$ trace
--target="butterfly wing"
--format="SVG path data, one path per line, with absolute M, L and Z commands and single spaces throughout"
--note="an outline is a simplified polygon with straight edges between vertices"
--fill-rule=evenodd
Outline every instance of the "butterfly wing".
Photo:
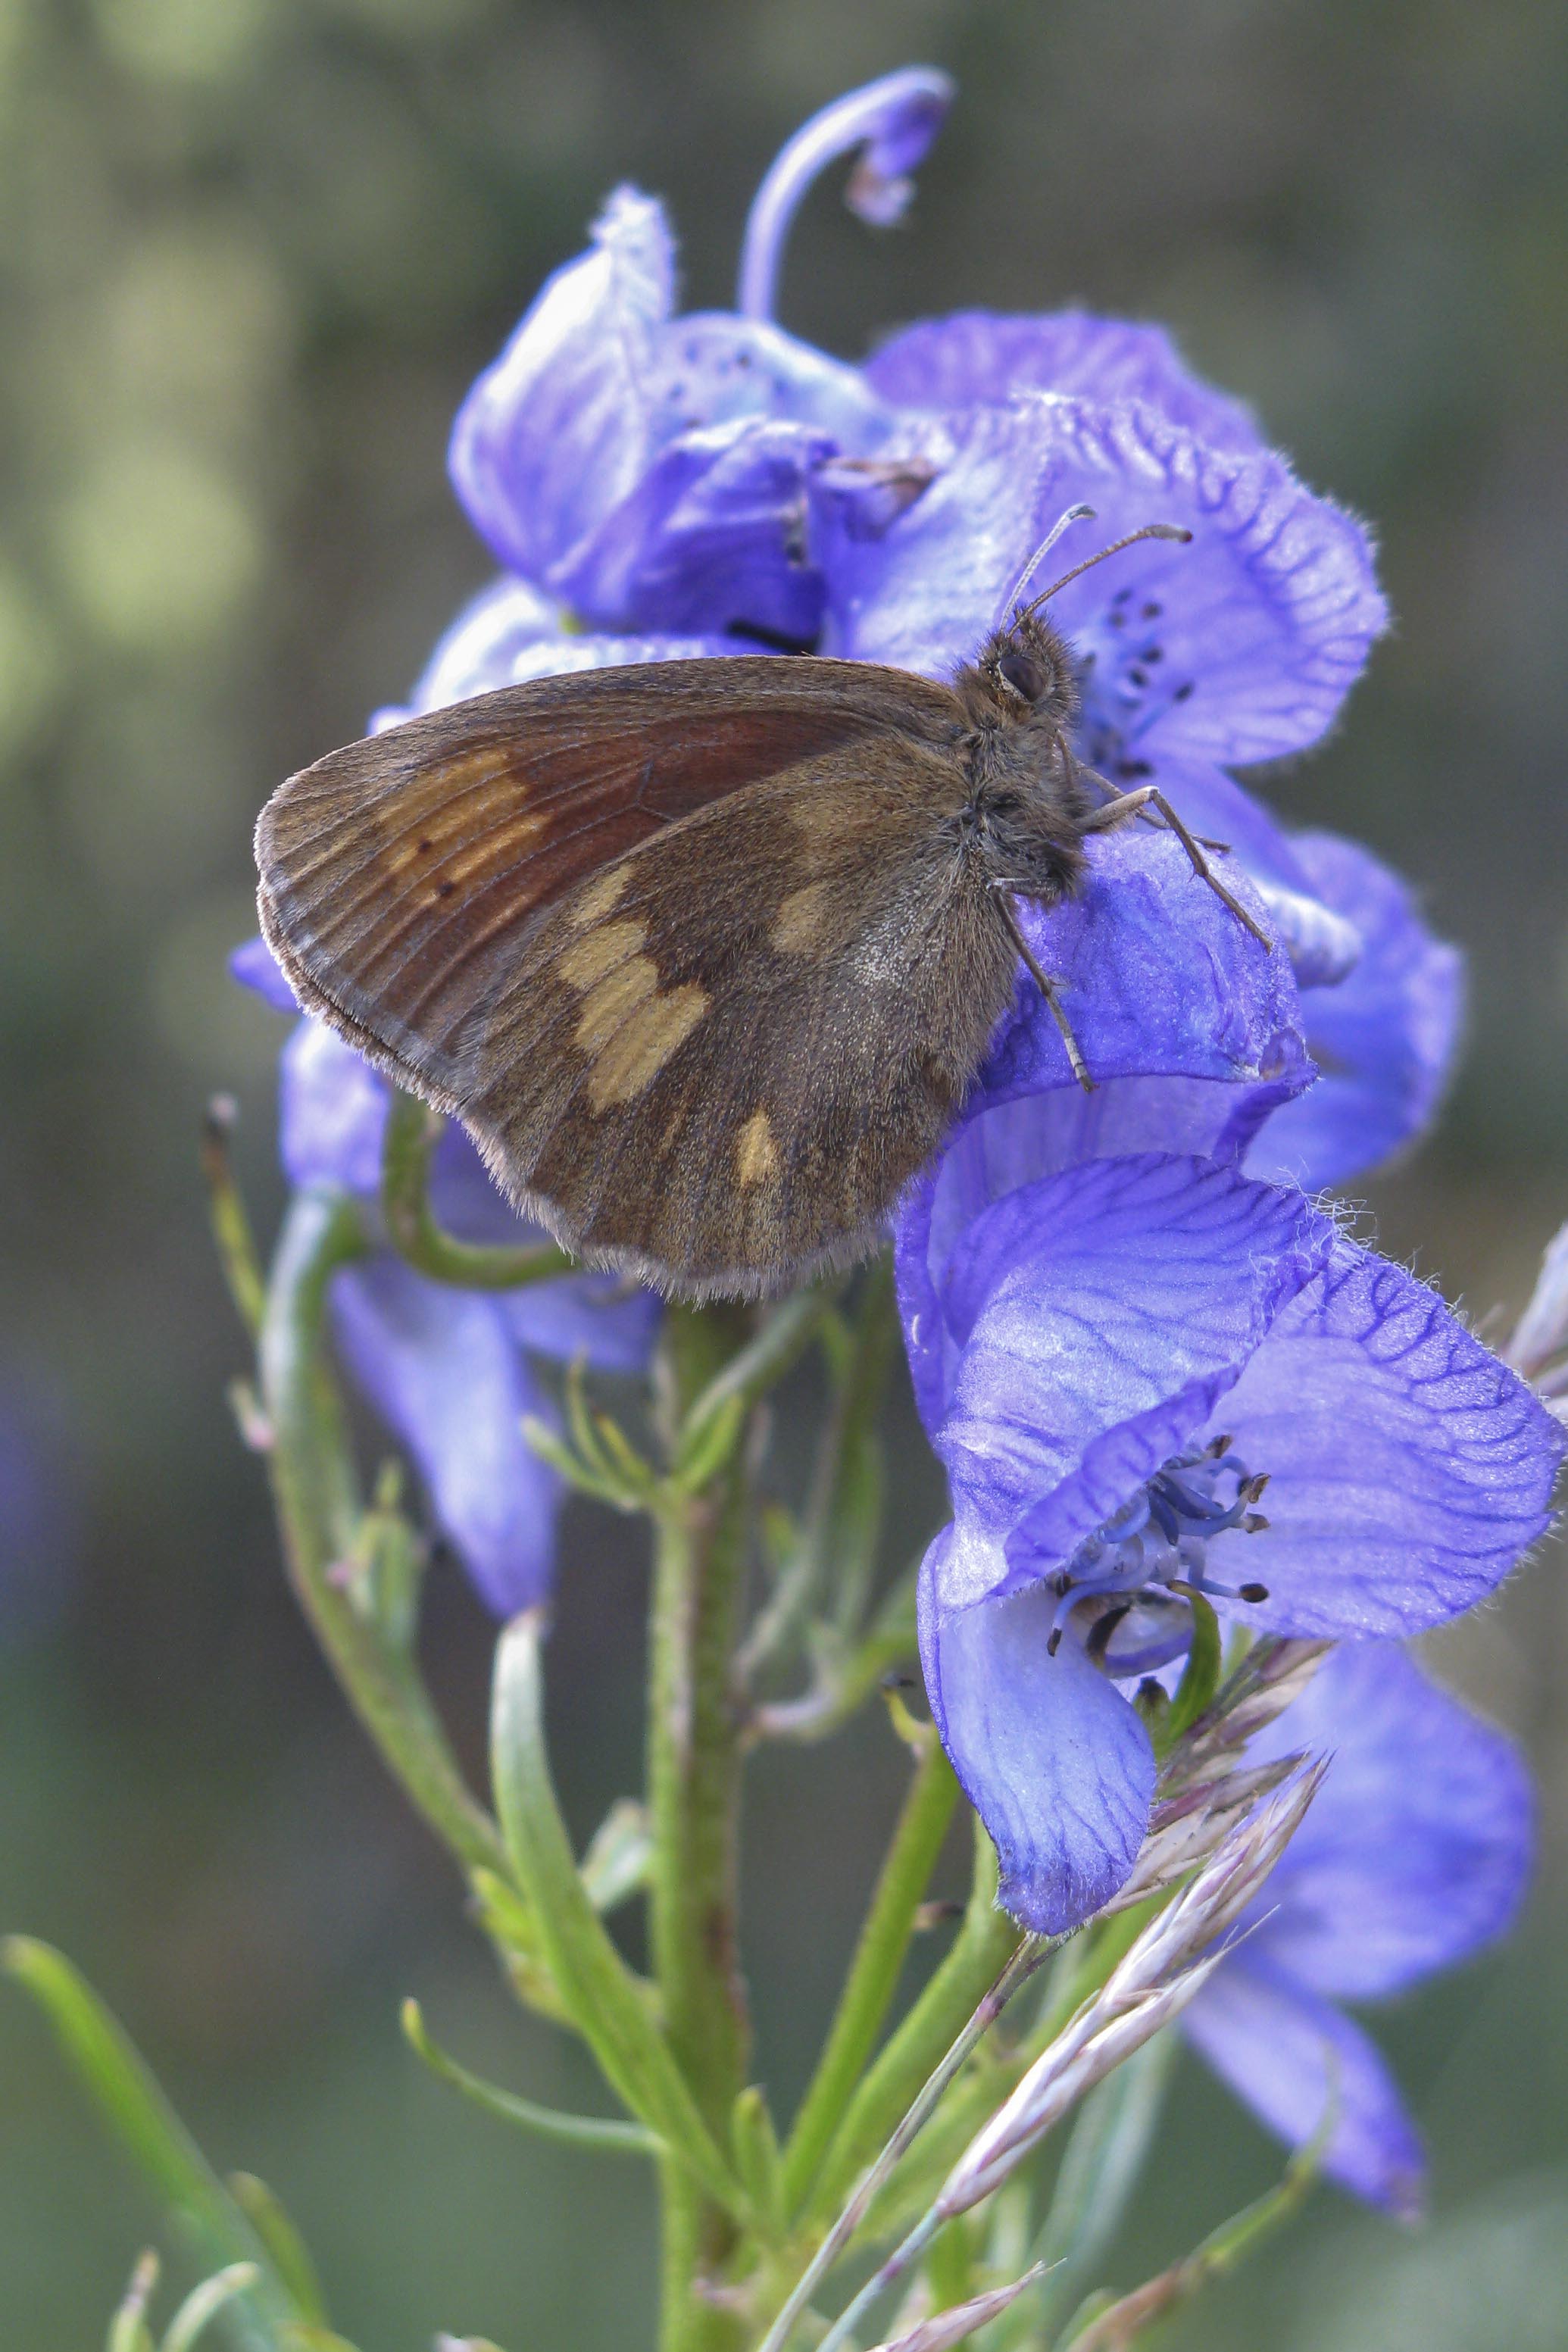
M 502 1187 L 573 1247 L 689 1293 L 760 1291 L 858 1245 L 936 1140 L 989 1035 L 1012 967 L 995 923 L 973 919 L 942 822 L 960 802 L 959 716 L 949 690 L 900 672 L 832 661 L 738 659 L 646 666 L 544 680 L 459 705 L 332 755 L 280 788 L 258 827 L 263 929 L 304 1000 L 404 1085 L 464 1119 Z M 943 998 L 942 974 L 957 974 L 963 1017 Z

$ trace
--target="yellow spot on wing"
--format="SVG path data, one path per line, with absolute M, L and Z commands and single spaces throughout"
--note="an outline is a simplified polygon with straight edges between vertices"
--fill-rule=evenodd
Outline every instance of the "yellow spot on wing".
M 563 949 L 557 959 L 557 970 L 567 983 L 585 992 L 591 990 L 618 965 L 637 955 L 647 942 L 644 925 L 633 919 L 602 925 Z
M 787 953 L 809 952 L 819 940 L 829 908 L 829 893 L 824 882 L 811 882 L 787 895 L 780 904 L 771 932 L 771 942 L 777 951 Z
M 640 1002 L 624 1024 L 597 1054 L 588 1076 L 587 1092 L 592 1109 L 598 1113 L 616 1102 L 630 1101 L 641 1094 L 703 1017 L 710 1002 L 706 992 L 695 983 L 688 983 Z
M 652 960 L 645 956 L 632 956 L 598 982 L 584 996 L 574 1038 L 582 1052 L 595 1056 L 609 1044 L 621 1025 L 639 1004 L 658 995 L 658 971 Z
M 766 1111 L 759 1108 L 742 1128 L 737 1139 L 736 1157 L 738 1181 L 743 1189 L 772 1180 L 778 1172 L 779 1160 L 776 1143 Z
M 573 929 L 584 929 L 602 920 L 616 905 L 631 877 L 630 863 L 624 861 L 610 867 L 584 887 L 570 908 L 568 918 Z
M 489 869 L 497 870 L 510 862 L 527 842 L 544 829 L 548 821 L 542 814 L 522 814 L 503 828 L 492 831 L 470 848 L 441 861 L 437 870 L 442 880 L 460 884 Z

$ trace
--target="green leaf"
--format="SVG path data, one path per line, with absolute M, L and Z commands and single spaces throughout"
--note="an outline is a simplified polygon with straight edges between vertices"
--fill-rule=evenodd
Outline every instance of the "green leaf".
M 543 1741 L 539 1612 L 528 1612 L 507 1625 L 497 1649 L 492 1714 L 492 1777 L 503 1835 L 537 1926 L 541 1950 L 572 2014 L 616 2092 L 722 2204 L 744 2220 L 745 2203 L 649 2011 L 645 1993 L 624 1963 L 584 1886 L 555 1797 Z
M 1187 1593 L 1193 1628 L 1188 1657 L 1175 1694 L 1161 1728 L 1162 1744 L 1165 1749 L 1208 1709 L 1220 1682 L 1222 1646 L 1218 1620 L 1211 1604 L 1194 1590 Z
M 755 2084 L 743 2088 L 735 2100 L 731 2116 L 731 2139 L 737 2169 L 763 2235 L 776 2242 L 785 2233 L 786 2206 L 779 2145 L 764 2089 Z
M 235 2200 L 248 2220 L 302 2317 L 325 2325 L 328 2315 L 314 2264 L 301 2234 L 272 2189 L 256 2175 L 242 2171 L 228 2175 L 227 2185 Z
M 125 2295 L 111 2320 L 107 2338 L 106 2352 L 156 2352 L 144 2315 L 159 2276 L 160 2265 L 156 2253 L 149 2249 L 138 2258 Z
M 0 1966 L 33 1995 L 44 2011 L 81 2083 L 155 2192 L 184 2227 L 204 2262 L 255 2263 L 258 2276 L 237 2303 L 230 2323 L 247 2347 L 275 2352 L 283 2323 L 299 2315 L 297 2306 L 268 2259 L 266 2249 L 251 2224 L 204 2158 L 128 2036 L 73 1966 L 53 1948 L 30 1937 L 12 1936 L 0 1944 Z
M 256 2263 L 240 2262 L 230 2265 L 199 2284 L 186 2298 L 177 2311 L 164 2336 L 161 2352 L 191 2352 L 210 2321 L 235 2298 L 258 2283 L 260 2273 Z
M 646 1806 L 632 1799 L 620 1799 L 612 1806 L 593 1837 L 582 1861 L 581 1874 L 592 1903 L 601 1915 L 607 1915 L 647 1885 L 651 1854 L 651 1832 Z
M 658 2158 L 666 2152 L 661 2139 L 639 2124 L 616 2119 L 581 2116 L 546 2107 L 489 2083 L 467 2070 L 440 2049 L 427 2033 L 417 2001 L 408 1999 L 403 2004 L 399 2017 L 405 2038 L 431 2072 L 488 2113 L 536 2137 L 592 2150 Z

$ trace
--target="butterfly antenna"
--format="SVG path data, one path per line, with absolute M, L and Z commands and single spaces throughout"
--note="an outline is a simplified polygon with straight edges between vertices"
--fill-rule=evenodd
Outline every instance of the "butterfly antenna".
M 1042 605 L 1049 602 L 1060 590 L 1089 569 L 1129 546 L 1145 540 L 1161 539 L 1185 543 L 1191 541 L 1194 533 L 1185 527 L 1164 523 L 1152 523 L 1142 527 L 1103 548 L 1063 575 L 1015 616 L 1013 625 L 1015 628 Z
M 1080 520 L 1095 519 L 1096 510 L 1087 504 L 1079 503 L 1065 510 L 1031 555 L 1021 574 L 1003 602 L 1001 609 L 1004 613 L 1021 599 L 1029 583 L 1040 565 L 1070 525 Z

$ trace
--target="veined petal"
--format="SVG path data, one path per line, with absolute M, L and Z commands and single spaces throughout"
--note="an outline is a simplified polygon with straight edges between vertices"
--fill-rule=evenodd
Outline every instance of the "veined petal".
M 1297 2148 L 1311 2138 L 1333 2102 L 1334 2121 L 1323 2169 L 1352 2193 L 1405 2218 L 1416 2218 L 1422 2207 L 1425 2164 L 1420 2143 L 1389 2070 L 1370 2038 L 1335 2008 L 1247 1948 L 1234 1954 L 1197 1993 L 1184 2014 L 1184 2030 L 1214 2069 L 1272 2131 Z
M 387 1087 L 364 1059 L 321 1023 L 312 1018 L 300 1021 L 284 1045 L 280 1066 L 280 1154 L 290 1183 L 332 1182 L 361 1194 L 374 1194 L 379 1190 L 382 1146 L 388 1103 Z
M 331 1301 L 338 1339 L 358 1382 L 416 1461 L 437 1517 L 490 1609 L 503 1617 L 539 1602 L 549 1589 L 560 1482 L 526 1443 L 521 1423 L 528 1414 L 550 1417 L 504 1315 L 491 1297 L 428 1283 L 386 1254 L 338 1275 Z
M 933 1718 L 961 1783 L 998 1849 L 1001 1904 L 1034 1931 L 1053 1935 L 1077 1924 L 1108 1900 L 1130 1874 L 1147 1825 L 1156 1769 L 1149 1738 L 1133 1707 L 1072 1641 L 1052 1656 L 1046 1650 L 1055 1597 L 1040 1590 L 973 1606 L 953 1605 L 948 1584 L 958 1533 L 951 1527 L 936 1538 L 921 1568 L 920 1613 L 921 1658 Z M 971 1560 L 956 1580 L 967 1589 L 984 1578 Z
M 1272 1119 L 1248 1159 L 1252 1172 L 1316 1189 L 1340 1183 L 1385 1160 L 1415 1139 L 1433 1118 L 1452 1066 L 1463 1024 L 1464 972 L 1460 951 L 1433 936 L 1422 919 L 1408 884 L 1359 845 L 1332 835 L 1309 832 L 1290 843 L 1313 896 L 1356 927 L 1363 950 L 1354 970 L 1331 990 L 1313 991 L 1303 1005 L 1309 1043 L 1322 1072 L 1310 1097 Z
M 1108 715 L 1136 741 L 1141 763 L 1156 766 L 1162 753 L 1227 765 L 1275 757 L 1314 742 L 1331 721 L 1386 619 L 1364 530 L 1346 514 L 1304 489 L 1277 456 L 1214 448 L 1142 405 L 1104 406 L 1042 394 L 944 418 L 929 453 L 942 467 L 923 498 L 876 543 L 831 538 L 831 518 L 821 518 L 817 554 L 828 581 L 832 650 L 938 675 L 973 654 L 995 619 L 997 601 L 1060 513 L 1077 502 L 1094 507 L 1102 545 L 1152 520 L 1186 526 L 1194 542 L 1145 541 L 1062 590 L 1050 615 L 1093 668 L 1086 693 L 1089 711 L 1103 697 L 1113 664 L 1134 647 L 1114 626 L 1115 613 L 1157 608 L 1160 662 L 1135 688 L 1118 669 L 1115 690 L 1140 699 Z
M 661 206 L 631 188 L 614 193 L 594 228 L 591 250 L 552 275 L 497 361 L 477 381 L 457 415 L 447 459 L 454 488 L 471 521 L 502 563 L 542 584 L 550 584 L 574 549 L 634 487 L 649 454 L 646 384 L 653 362 L 658 331 L 669 314 L 673 294 L 673 245 Z
M 951 1479 L 957 1518 L 1009 1545 L 1008 1582 L 1019 1583 L 1066 1560 L 1202 1423 L 1239 1375 L 1283 1307 L 1324 1261 L 1332 1227 L 1299 1196 L 1253 1184 L 1228 1167 L 1170 1155 L 1089 1161 L 1002 1197 L 970 1226 L 950 1261 L 940 1301 L 956 1351 L 951 1403 L 932 1439 Z
M 900 405 L 936 411 L 1003 404 L 1017 394 L 1042 392 L 1076 395 L 1105 404 L 1139 400 L 1212 446 L 1253 451 L 1263 446 L 1256 423 L 1244 404 L 1214 389 L 1186 368 L 1167 331 L 1158 325 L 1109 319 L 1070 310 L 1039 316 L 971 310 L 918 322 L 883 343 L 866 363 L 865 381 L 883 399 Z
M 873 450 L 899 424 L 895 410 L 870 390 L 861 371 L 816 349 L 767 320 L 719 312 L 687 313 L 670 321 L 658 340 L 653 370 L 645 386 L 653 438 L 658 447 L 693 430 L 742 420 L 780 419 L 816 428 L 861 454 Z
M 665 449 L 556 575 L 574 605 L 590 615 L 647 630 L 721 632 L 732 626 L 811 642 L 820 625 L 823 592 L 820 578 L 804 557 L 805 482 L 811 466 L 835 451 L 837 444 L 811 428 L 759 416 L 689 433 Z
M 1528 1388 L 1460 1324 L 1443 1301 L 1404 1269 L 1340 1240 L 1325 1270 L 1286 1304 L 1223 1402 L 1223 1423 L 1243 1460 L 1270 1475 L 1267 1534 L 1224 1539 L 1216 1557 L 1228 1566 L 1232 1545 L 1244 1549 L 1247 1572 L 1267 1583 L 1270 1599 L 1248 1612 L 1248 1621 L 1304 1636 L 1409 1635 L 1458 1613 L 1490 1592 L 1544 1529 L 1565 1434 Z
M 1062 1000 L 1096 1083 L 1087 1097 L 1073 1077 L 1059 1032 L 1033 982 L 1021 974 L 1015 1000 L 962 1114 L 937 1158 L 904 1199 L 897 1224 L 899 1284 L 910 1362 L 921 1409 L 931 1423 L 943 1412 L 951 1352 L 936 1301 L 945 1265 L 963 1232 L 983 1208 L 1006 1192 L 1087 1159 L 1159 1150 L 1221 1160 L 1238 1158 L 1268 1114 L 1310 1082 L 1295 983 L 1285 956 L 1268 954 L 1192 872 L 1172 835 L 1131 827 L 1095 844 L 1088 886 L 1079 898 L 1047 912 L 1025 907 L 1024 929 L 1047 971 L 1062 981 Z
M 1321 1994 L 1361 1998 L 1394 1992 L 1429 1973 L 1460 1961 L 1506 1931 L 1524 1895 L 1531 1859 L 1534 1805 L 1528 1770 L 1511 1741 L 1434 1683 L 1397 1643 L 1341 1643 L 1296 1701 L 1247 1746 L 1250 1763 L 1305 1749 L 1332 1757 L 1324 1783 L 1251 1917 L 1243 1917 L 1253 1948 Z

